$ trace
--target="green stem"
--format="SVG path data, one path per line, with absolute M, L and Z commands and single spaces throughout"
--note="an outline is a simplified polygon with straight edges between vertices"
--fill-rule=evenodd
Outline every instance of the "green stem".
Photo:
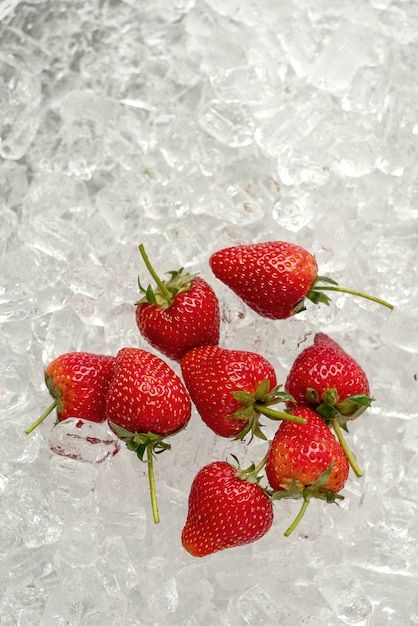
M 156 492 L 154 471 L 153 458 L 153 442 L 150 442 L 147 447 L 147 460 L 149 483 L 151 501 L 154 523 L 159 523 L 160 521 L 158 507 Z
M 269 455 L 266 455 L 262 460 L 255 468 L 252 473 L 256 476 L 258 475 L 258 474 L 265 465 L 267 461 L 267 456 Z
M 150 274 L 154 280 L 157 284 L 161 292 L 169 303 L 171 300 L 171 295 L 164 283 L 156 273 L 149 260 L 148 256 L 145 251 L 144 244 L 139 244 L 139 250 L 143 260 Z
M 284 534 L 287 538 L 295 529 L 296 528 L 303 517 L 305 513 L 308 506 L 310 499 L 311 495 L 309 492 L 305 495 L 304 496 L 304 500 L 298 514 L 292 523 L 284 533 Z
M 330 421 L 333 428 L 336 434 L 338 440 L 345 454 L 348 461 L 354 472 L 357 477 L 361 477 L 363 474 L 356 462 L 353 455 L 346 442 L 339 424 L 337 418 L 331 418 Z
M 290 421 L 301 424 L 306 424 L 306 419 L 301 417 L 289 414 L 284 412 L 280 412 L 269 408 L 264 405 L 265 404 L 255 402 L 253 406 L 256 411 L 260 413 L 273 420 L 285 420 Z
M 315 284 L 313 288 L 316 292 L 317 290 L 326 291 L 334 291 L 346 293 L 361 297 L 372 301 L 380 304 L 392 310 L 393 310 L 395 306 L 381 299 L 358 291 L 340 287 L 339 286 L 319 285 Z
M 25 431 L 26 434 L 29 434 L 38 427 L 51 412 L 56 408 L 57 404 L 57 400 L 54 400 L 54 401 L 48 408 L 32 425 L 28 427 Z

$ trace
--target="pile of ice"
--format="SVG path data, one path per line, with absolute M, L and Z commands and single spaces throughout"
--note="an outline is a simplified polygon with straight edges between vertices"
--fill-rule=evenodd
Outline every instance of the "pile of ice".
M 0 344 L 1 348 L 0 409 L 0 611 L 2 626 L 213 624 L 232 626 L 267 624 L 333 626 L 345 624 L 372 626 L 418 624 L 417 579 L 418 356 L 417 288 L 418 214 L 417 158 L 418 138 L 418 4 L 404 0 L 298 0 L 87 0 L 0 0 Z M 297 532 L 286 540 L 282 534 L 299 508 L 299 502 L 278 503 L 273 529 L 258 543 L 194 560 L 180 545 L 190 485 L 197 470 L 212 460 L 227 459 L 232 452 L 243 460 L 260 459 L 265 445 L 219 440 L 194 414 L 190 426 L 155 463 L 161 523 L 152 524 L 145 466 L 123 447 L 115 456 L 105 447 L 87 451 L 82 440 L 66 457 L 50 452 L 49 436 L 65 443 L 65 432 L 52 430 L 53 417 L 28 437 L 23 431 L 51 402 L 43 382 L 43 367 L 60 353 L 77 350 L 114 354 L 123 346 L 147 347 L 138 334 L 134 318 L 138 273 L 146 279 L 136 245 L 143 242 L 159 273 L 182 266 L 201 273 L 216 289 L 223 309 L 222 342 L 223 346 L 258 351 L 274 363 L 281 383 L 295 357 L 319 329 L 335 338 L 366 369 L 375 399 L 373 407 L 353 425 L 348 439 L 366 473 L 362 479 L 349 478 L 341 507 L 313 501 Z M 340 294 L 329 308 L 317 306 L 290 320 L 274 322 L 258 317 L 212 277 L 207 262 L 212 251 L 231 244 L 272 239 L 293 240 L 316 255 L 321 274 L 395 303 L 395 311 Z

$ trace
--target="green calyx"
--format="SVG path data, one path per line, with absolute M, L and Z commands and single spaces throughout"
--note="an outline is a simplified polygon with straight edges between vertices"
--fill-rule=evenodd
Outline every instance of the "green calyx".
M 128 449 L 135 452 L 140 460 L 142 461 L 146 460 L 145 455 L 151 445 L 153 454 L 158 454 L 171 448 L 171 446 L 164 442 L 165 436 L 156 434 L 151 432 L 145 433 L 132 432 L 111 422 L 109 423 L 119 439 L 123 441 Z
M 242 405 L 229 417 L 245 421 L 246 423 L 243 429 L 234 439 L 242 440 L 249 433 L 251 433 L 251 440 L 255 436 L 263 440 L 267 440 L 267 438 L 261 429 L 259 422 L 260 413 L 273 420 L 286 420 L 306 424 L 306 419 L 297 416 L 293 416 L 286 412 L 277 411 L 269 408 L 270 406 L 280 402 L 291 402 L 296 404 L 294 398 L 286 392 L 280 391 L 281 385 L 279 385 L 270 390 L 270 381 L 267 379 L 261 382 L 253 394 L 243 391 L 231 392 L 233 397 Z
M 344 437 L 342 430 L 348 431 L 347 424 L 347 420 L 353 420 L 360 416 L 371 404 L 374 399 L 366 394 L 358 394 L 349 397 L 340 402 L 337 390 L 334 388 L 330 389 L 323 393 L 321 397 L 313 388 L 307 388 L 306 397 L 308 401 L 327 424 L 332 427 L 351 467 L 357 477 L 361 477 L 363 473 L 356 461 Z
M 358 291 L 340 287 L 336 281 L 327 277 L 321 276 L 317 276 L 317 277 L 307 294 L 306 297 L 314 303 L 322 303 L 328 305 L 330 304 L 330 298 L 323 291 L 334 291 L 342 293 L 347 293 L 356 296 L 364 298 L 382 305 L 392 310 L 394 306 L 388 302 L 379 298 Z M 324 283 L 326 284 L 319 284 Z
M 153 460 L 155 455 L 171 449 L 170 445 L 164 441 L 167 435 L 161 435 L 150 432 L 144 433 L 132 432 L 111 422 L 109 423 L 119 439 L 126 443 L 128 449 L 136 453 L 137 457 L 142 461 L 147 463 L 151 503 L 154 522 L 157 523 L 160 521 L 158 507 L 156 492 Z M 180 428 L 168 436 L 173 436 L 184 428 Z
M 374 398 L 365 394 L 357 394 L 346 398 L 340 402 L 338 392 L 336 388 L 331 388 L 327 390 L 320 396 L 316 390 L 309 387 L 306 391 L 306 398 L 309 405 L 314 407 L 324 420 L 327 421 L 336 418 L 342 427 L 345 427 L 346 421 L 355 419 L 361 415 L 371 404 L 374 400 Z
M 166 308 L 170 307 L 173 303 L 175 296 L 183 292 L 191 290 L 193 279 L 199 274 L 183 274 L 183 268 L 173 271 L 166 272 L 170 277 L 167 281 L 162 281 L 153 268 L 145 251 L 143 244 L 139 244 L 139 250 L 146 266 L 157 285 L 156 289 L 149 285 L 145 289 L 141 284 L 138 277 L 138 283 L 139 291 L 143 294 L 143 298 L 136 302 L 136 305 L 147 303 L 157 305 Z
M 241 480 L 243 480 L 251 484 L 258 484 L 264 493 L 265 492 L 269 496 L 268 490 L 260 486 L 259 483 L 263 476 L 259 474 L 265 465 L 267 460 L 267 455 L 262 460 L 257 466 L 252 462 L 249 467 L 243 469 L 240 467 L 240 463 L 238 459 L 235 455 L 231 454 L 231 455 L 235 461 L 236 465 L 231 465 L 236 471 L 235 477 Z
M 58 414 L 63 411 L 63 405 L 61 397 L 61 392 L 59 388 L 53 384 L 52 378 L 49 373 L 45 369 L 44 375 L 45 383 L 51 396 L 53 397 L 56 404 L 57 412 Z
M 294 478 L 288 480 L 283 483 L 283 491 L 278 491 L 270 492 L 269 495 L 272 501 L 284 499 L 304 499 L 298 514 L 292 523 L 284 533 L 285 536 L 289 536 L 293 532 L 300 522 L 304 515 L 311 499 L 315 498 L 323 500 L 329 503 L 337 503 L 338 499 L 343 501 L 344 497 L 329 490 L 326 486 L 331 476 L 333 465 L 332 461 L 330 465 L 325 471 L 324 470 L 312 485 L 305 486 Z

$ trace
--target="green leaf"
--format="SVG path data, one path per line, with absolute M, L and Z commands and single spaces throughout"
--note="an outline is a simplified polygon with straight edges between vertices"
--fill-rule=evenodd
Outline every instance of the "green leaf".
M 359 405 L 367 407 L 370 407 L 372 403 L 375 399 L 365 394 L 357 394 L 359 395 L 354 395 L 347 398 L 344 402 L 346 401 L 350 401 L 354 402 Z
M 338 393 L 336 388 L 332 388 L 325 391 L 322 395 L 322 402 L 326 404 L 328 404 L 332 406 L 335 406 L 338 401 L 339 398 Z
M 328 404 L 324 403 L 321 404 L 315 408 L 315 411 L 326 421 L 328 421 L 334 418 L 338 418 L 340 415 L 339 411 L 334 407 Z
M 255 399 L 258 400 L 262 400 L 270 391 L 270 382 L 268 379 L 264 379 L 258 386 L 254 395 Z
M 304 302 L 304 300 L 301 300 L 293 309 L 292 314 L 295 315 L 302 312 L 307 309 L 306 308 Z M 308 296 L 309 298 L 309 293 Z
M 157 299 L 151 285 L 148 285 L 148 286 L 146 290 L 146 299 L 148 303 L 153 304 L 157 304 Z
M 231 392 L 232 396 L 239 402 L 244 405 L 249 405 L 254 403 L 254 395 L 244 391 L 238 391 L 236 392 Z
M 144 461 L 144 455 L 147 449 L 148 443 L 146 442 L 143 443 L 137 446 L 136 451 L 136 453 L 138 457 L 141 461 Z
M 298 486 L 297 481 L 292 477 L 291 485 L 289 489 L 285 489 L 282 491 L 277 491 L 271 492 L 270 496 L 272 500 L 291 499 L 299 499 L 302 497 L 302 493 Z
M 255 415 L 255 412 L 252 406 L 242 406 L 237 409 L 234 413 L 228 416 L 230 418 L 248 421 Z
M 117 437 L 123 440 L 126 439 L 130 439 L 136 434 L 122 427 L 117 425 L 114 423 L 110 421 L 109 423 L 111 427 L 114 431 L 116 433 Z
M 322 292 L 318 292 L 313 289 L 309 291 L 306 297 L 315 304 L 322 303 L 326 305 L 330 304 L 331 300 L 327 295 Z
M 328 277 L 322 276 L 317 276 L 315 282 L 321 282 L 334 285 L 337 286 L 338 284 L 336 281 Z
M 334 463 L 334 461 L 332 461 L 329 467 L 324 471 L 323 471 L 313 484 L 311 485 L 312 491 L 316 491 L 318 489 L 325 486 L 328 482 L 331 476 L 332 470 Z
M 314 406 L 320 404 L 320 400 L 318 392 L 314 389 L 309 387 L 306 390 L 306 399 L 309 404 Z

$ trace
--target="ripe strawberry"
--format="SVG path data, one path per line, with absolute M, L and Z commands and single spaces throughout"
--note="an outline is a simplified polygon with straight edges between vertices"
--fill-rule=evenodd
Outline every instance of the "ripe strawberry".
M 181 537 L 183 547 L 193 556 L 202 557 L 224 549 L 249 544 L 259 539 L 269 531 L 273 521 L 273 508 L 270 498 L 259 485 L 253 469 L 241 471 L 224 462 L 213 462 L 201 469 L 194 479 L 189 496 L 187 519 Z
M 365 372 L 358 363 L 341 348 L 339 344 L 323 333 L 317 333 L 313 344 L 302 351 L 297 357 L 290 370 L 285 385 L 286 391 L 292 395 L 298 404 L 307 405 L 313 408 L 328 422 L 332 424 L 341 443 L 357 476 L 361 476 L 361 472 L 349 451 L 339 427 L 346 428 L 346 420 L 353 420 L 363 413 L 370 405 L 373 400 L 370 396 L 369 384 Z
M 340 287 L 331 279 L 317 275 L 317 265 L 314 257 L 300 246 L 288 242 L 275 241 L 235 246 L 216 251 L 211 257 L 209 262 L 214 275 L 235 292 L 246 304 L 260 315 L 272 319 L 284 319 L 303 310 L 305 297 L 316 303 L 321 302 L 329 305 L 329 298 L 322 291 L 329 290 L 346 292 L 378 302 L 392 309 L 393 305 L 372 296 Z M 320 282 L 331 283 L 319 286 Z
M 298 516 L 284 534 L 290 535 L 303 516 L 311 498 L 315 497 L 331 502 L 343 497 L 336 495 L 344 487 L 349 471 L 349 464 L 342 448 L 337 440 L 318 414 L 308 407 L 297 407 L 290 414 L 304 417 L 307 421 L 305 425 L 282 421 L 272 441 L 267 455 L 266 466 L 266 473 L 269 484 L 276 491 L 272 496 L 273 500 L 284 498 L 303 498 L 304 502 Z
M 56 408 L 58 422 L 71 417 L 75 417 L 95 422 L 101 422 L 105 420 L 104 404 L 105 396 L 113 371 L 114 357 L 83 352 L 72 352 L 61 355 L 52 361 L 45 369 L 45 382 L 54 401 L 44 413 L 25 432 L 29 434 Z
M 219 305 L 218 300 L 213 290 L 206 281 L 194 274 L 183 274 L 183 268 L 177 271 L 168 272 L 171 276 L 169 280 L 162 282 L 156 274 L 149 261 L 142 244 L 138 247 L 147 267 L 159 287 L 154 291 L 150 285 L 146 290 L 139 286 L 144 297 L 136 303 L 136 322 L 141 335 L 155 348 L 171 359 L 179 361 L 186 352 L 194 347 L 202 345 L 217 345 L 219 341 L 220 322 Z
M 274 419 L 293 419 L 286 413 L 281 413 L 268 408 L 269 405 L 282 401 L 292 401 L 289 395 L 279 391 L 275 372 L 272 365 L 262 356 L 252 352 L 226 349 L 218 346 L 201 346 L 190 351 L 181 359 L 181 368 L 184 381 L 194 403 L 204 423 L 217 434 L 224 437 L 233 437 L 241 439 L 249 432 L 261 438 L 266 439 L 260 428 L 258 421 L 259 415 L 262 413 Z
M 116 356 L 113 376 L 106 395 L 105 412 L 111 427 L 120 439 L 124 440 L 129 450 L 135 451 L 139 459 L 147 461 L 154 521 L 158 522 L 159 518 L 155 492 L 153 461 L 154 454 L 170 448 L 168 444 L 163 441 L 166 436 L 173 435 L 185 427 L 191 417 L 191 400 L 180 378 L 162 359 L 146 351 L 135 348 L 122 348 Z
M 316 333 L 313 344 L 305 349 L 298 355 L 289 372 L 285 385 L 286 389 L 295 399 L 298 404 L 307 404 L 313 407 L 325 417 L 336 415 L 340 424 L 358 417 L 371 403 L 369 384 L 365 372 L 358 363 L 341 348 L 339 344 L 323 333 Z M 333 407 L 336 411 L 327 411 L 323 404 Z

